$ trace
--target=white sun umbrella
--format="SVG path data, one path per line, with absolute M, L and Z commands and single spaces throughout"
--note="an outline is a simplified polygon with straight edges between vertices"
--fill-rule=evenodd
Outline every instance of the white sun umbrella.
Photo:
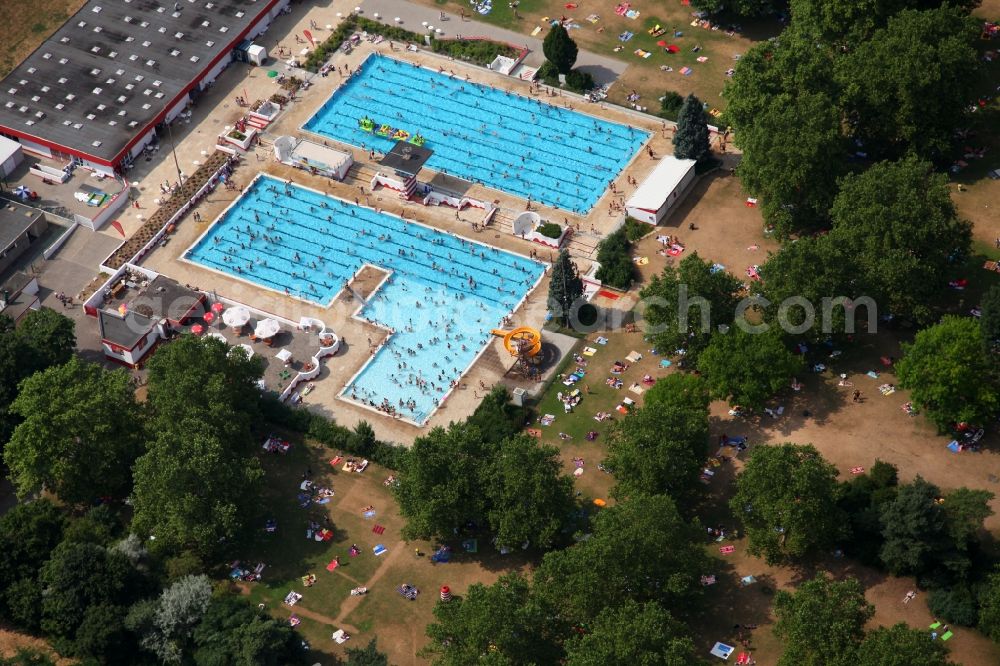
M 279 322 L 271 318 L 267 318 L 259 321 L 256 326 L 255 330 L 255 334 L 258 338 L 267 339 L 274 337 L 279 332 L 280 328 Z
M 287 365 L 291 362 L 292 358 L 292 353 L 287 348 L 283 348 L 276 354 L 276 358 L 280 361 Z
M 213 338 L 220 340 L 228 345 L 227 339 L 221 334 L 214 331 L 209 333 L 206 337 Z
M 222 314 L 222 321 L 228 326 L 238 328 L 246 325 L 251 317 L 250 311 L 245 306 L 236 306 L 225 310 Z

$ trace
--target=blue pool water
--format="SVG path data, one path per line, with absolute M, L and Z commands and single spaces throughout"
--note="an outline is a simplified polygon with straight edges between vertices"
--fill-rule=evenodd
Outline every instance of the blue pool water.
M 606 121 L 566 109 L 374 54 L 365 61 L 357 74 L 337 90 L 303 127 L 307 130 L 353 145 L 388 153 L 395 141 L 360 129 L 359 121 L 365 117 L 425 138 L 425 146 L 435 152 L 427 163 L 428 168 L 577 213 L 587 213 L 648 137 L 646 131 Z
M 400 415 L 422 424 L 490 338 L 490 331 L 515 308 L 545 270 L 541 263 L 318 193 L 262 175 L 185 255 L 190 260 L 250 282 L 326 306 L 361 267 L 368 263 L 393 273 L 357 315 L 393 329 L 395 333 L 345 389 L 344 396 L 377 407 L 387 401 Z

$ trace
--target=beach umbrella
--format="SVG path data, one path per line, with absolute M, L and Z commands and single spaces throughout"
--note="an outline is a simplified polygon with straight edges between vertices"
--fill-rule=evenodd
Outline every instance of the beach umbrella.
M 213 331 L 209 333 L 205 336 L 217 339 L 228 345 L 228 340 L 221 334 L 217 332 Z
M 661 47 L 665 47 L 668 45 L 666 41 L 665 40 L 661 40 L 657 42 L 657 45 Z
M 196 324 L 191 327 L 190 332 L 195 335 L 201 335 L 204 331 L 204 327 L 200 324 Z
M 206 312 L 203 316 L 202 318 L 206 324 L 210 324 L 214 321 L 215 317 L 215 314 L 211 312 Z
M 671 53 L 678 53 L 680 49 L 679 48 L 678 46 L 672 44 L 667 46 L 666 45 L 666 50 Z
M 253 348 L 249 345 L 244 343 L 237 346 L 246 352 L 248 358 L 253 358 L 254 354 Z M 238 347 L 234 347 L 231 349 L 236 349 Z
M 271 318 L 266 318 L 258 322 L 255 329 L 255 334 L 258 338 L 267 339 L 274 337 L 280 331 L 280 323 Z
M 23 199 L 28 199 L 30 196 L 30 189 L 24 185 L 19 185 L 14 191 L 15 195 L 20 197 Z
M 211 307 L 211 311 L 217 314 L 221 313 L 225 307 L 221 302 L 214 302 Z
M 241 306 L 238 306 L 227 309 L 222 315 L 222 321 L 228 326 L 238 328 L 246 325 L 251 317 L 251 312 L 245 307 Z

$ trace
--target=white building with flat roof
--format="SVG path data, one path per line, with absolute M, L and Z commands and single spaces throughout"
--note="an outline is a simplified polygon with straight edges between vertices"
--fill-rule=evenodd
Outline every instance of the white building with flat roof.
M 665 156 L 660 159 L 658 164 L 626 202 L 626 211 L 628 215 L 640 221 L 654 225 L 659 224 L 669 211 L 675 207 L 682 199 L 695 180 L 695 160 L 687 159 L 679 159 L 672 156 Z

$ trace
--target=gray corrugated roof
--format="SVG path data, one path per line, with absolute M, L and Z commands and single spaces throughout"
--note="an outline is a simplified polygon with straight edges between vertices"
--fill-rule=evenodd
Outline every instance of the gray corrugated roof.
M 271 4 L 269 0 L 91 0 L 0 83 L 0 125 L 110 161 L 172 101 Z

